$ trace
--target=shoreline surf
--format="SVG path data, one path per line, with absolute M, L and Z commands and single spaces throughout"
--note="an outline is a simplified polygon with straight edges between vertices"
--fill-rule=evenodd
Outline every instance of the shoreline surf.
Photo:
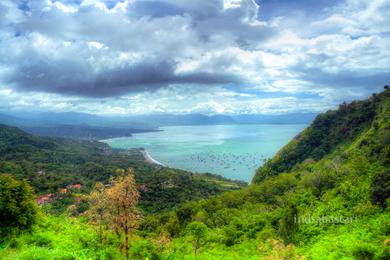
M 139 150 L 142 154 L 146 162 L 153 164 L 159 165 L 165 167 L 166 167 L 165 165 L 158 161 L 153 158 L 148 152 L 145 148 L 140 148 Z

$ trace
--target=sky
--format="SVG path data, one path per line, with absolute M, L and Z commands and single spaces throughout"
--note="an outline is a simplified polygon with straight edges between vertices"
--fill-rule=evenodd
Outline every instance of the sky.
M 364 98 L 383 89 L 384 84 L 390 84 L 390 0 L 156 0 L 0 0 L 0 110 L 36 111 L 73 111 L 105 115 L 122 115 L 160 113 L 247 114 L 280 114 L 302 112 L 320 112 L 334 108 L 341 102 Z

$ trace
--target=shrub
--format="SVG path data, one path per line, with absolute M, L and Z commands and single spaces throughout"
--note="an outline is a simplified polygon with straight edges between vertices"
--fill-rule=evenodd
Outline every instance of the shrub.
M 139 239 L 141 240 L 134 241 L 131 247 L 129 254 L 130 255 L 130 259 L 143 259 L 156 260 L 160 259 L 160 257 L 156 249 L 155 245 L 148 241 L 149 240 Z
M 191 222 L 187 227 L 187 230 L 189 234 L 193 237 L 194 242 L 193 244 L 195 257 L 197 254 L 198 250 L 200 246 L 201 240 L 202 239 L 205 237 L 208 230 L 207 226 L 203 223 L 202 222 L 194 221 L 195 222 Z
M 373 202 L 379 204 L 383 207 L 387 206 L 386 205 L 386 199 L 390 197 L 390 171 L 385 171 L 383 172 L 378 173 L 380 174 L 375 175 L 372 181 L 371 193 L 371 197 Z
M 1 174 L 0 179 L 0 237 L 5 237 L 6 234 L 28 229 L 32 226 L 36 219 L 37 209 L 37 205 L 35 204 L 33 192 L 32 188 L 24 181 L 19 181 L 15 179 L 10 175 L 6 174 Z

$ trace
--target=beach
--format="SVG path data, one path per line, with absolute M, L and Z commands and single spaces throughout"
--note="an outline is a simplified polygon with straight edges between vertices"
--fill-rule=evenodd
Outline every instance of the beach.
M 152 158 L 150 154 L 144 149 L 140 149 L 140 151 L 144 157 L 145 161 L 148 163 L 159 165 L 161 166 L 165 166 L 165 165 L 156 160 Z

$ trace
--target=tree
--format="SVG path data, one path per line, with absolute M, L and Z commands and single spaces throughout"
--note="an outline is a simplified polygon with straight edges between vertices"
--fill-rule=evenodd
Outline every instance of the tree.
M 386 207 L 386 201 L 390 196 L 390 171 L 386 171 L 378 173 L 374 176 L 372 181 L 371 188 L 371 197 L 373 202 L 379 204 L 384 208 Z
M 289 203 L 287 203 L 282 212 L 282 214 L 283 214 L 279 220 L 279 225 L 278 230 L 279 234 L 283 239 L 286 245 L 292 243 L 294 239 L 295 233 L 297 232 L 298 226 L 297 220 L 298 216 L 298 212 L 296 206 L 294 205 L 289 205 Z
M 171 215 L 168 222 L 165 226 L 166 231 L 167 230 L 171 237 L 173 237 L 177 236 L 180 232 L 181 229 L 179 220 L 176 214 L 172 214 L 174 215 Z
M 117 170 L 117 176 L 110 179 L 111 187 L 107 189 L 107 201 L 109 213 L 108 217 L 111 227 L 118 236 L 119 238 L 124 237 L 124 241 L 122 243 L 121 248 L 124 248 L 126 257 L 127 259 L 129 255 L 129 239 L 133 230 L 137 228 L 142 217 L 141 213 L 137 210 L 136 206 L 140 197 L 136 184 L 133 171 L 130 167 L 125 175 L 124 170 Z
M 206 225 L 203 223 L 198 221 L 194 221 L 187 226 L 187 229 L 190 235 L 193 237 L 194 241 L 193 245 L 194 251 L 195 256 L 197 256 L 198 250 L 200 247 L 200 243 L 202 238 L 204 238 L 206 234 L 208 229 Z
M 101 244 L 103 241 L 103 225 L 105 221 L 107 214 L 108 205 L 107 200 L 107 196 L 105 187 L 102 183 L 98 182 L 100 183 L 96 183 L 92 191 L 89 196 L 90 208 L 88 212 L 88 214 L 90 218 L 90 222 L 99 226 L 99 240 Z
M 35 222 L 38 209 L 34 199 L 33 189 L 24 181 L 15 180 L 10 174 L 1 174 L 0 177 L 0 238 L 13 231 L 19 231 L 29 229 Z

